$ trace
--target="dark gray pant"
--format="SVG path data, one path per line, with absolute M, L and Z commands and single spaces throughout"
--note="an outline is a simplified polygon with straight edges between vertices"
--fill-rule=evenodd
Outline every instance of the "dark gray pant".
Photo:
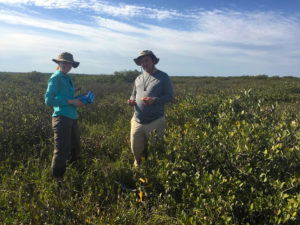
M 79 156 L 80 150 L 80 138 L 77 120 L 71 119 L 67 117 L 63 116 L 52 117 L 52 128 L 54 132 L 54 152 L 52 160 L 51 170 L 54 177 L 62 177 L 65 173 L 67 161 L 71 163 L 77 160 Z

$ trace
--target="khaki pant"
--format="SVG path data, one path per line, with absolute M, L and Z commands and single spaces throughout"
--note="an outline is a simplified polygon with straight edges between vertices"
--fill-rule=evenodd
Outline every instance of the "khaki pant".
M 54 152 L 52 160 L 51 170 L 54 177 L 62 177 L 65 172 L 66 168 L 67 161 L 69 160 L 69 164 L 77 160 L 79 156 L 80 150 L 80 139 L 78 125 L 76 120 L 63 116 L 52 117 L 52 126 L 54 133 Z
M 155 134 L 158 138 L 162 138 L 164 133 L 165 125 L 165 119 L 166 118 L 162 117 L 160 118 L 155 120 L 150 123 L 146 124 L 141 124 L 137 122 L 132 117 L 131 124 L 130 140 L 131 142 L 131 149 L 135 159 L 134 163 L 135 167 L 141 163 L 141 158 L 143 154 L 146 149 L 148 139 L 150 138 L 151 134 Z

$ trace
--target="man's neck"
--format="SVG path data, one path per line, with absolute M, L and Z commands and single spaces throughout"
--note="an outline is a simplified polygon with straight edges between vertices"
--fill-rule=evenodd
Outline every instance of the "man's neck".
M 153 69 L 150 71 L 149 72 L 145 71 L 145 72 L 147 75 L 151 75 L 155 73 L 157 70 L 154 66 Z

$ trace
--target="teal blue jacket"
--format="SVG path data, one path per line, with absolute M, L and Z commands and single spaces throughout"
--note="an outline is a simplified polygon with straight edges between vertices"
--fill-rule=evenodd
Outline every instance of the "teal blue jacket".
M 54 112 L 51 116 L 65 116 L 72 119 L 77 119 L 78 117 L 77 111 L 76 107 L 72 105 L 67 103 L 67 100 L 72 99 L 74 99 L 75 90 L 73 82 L 70 76 L 66 74 L 63 74 L 61 71 L 57 70 L 50 78 L 48 81 L 48 86 L 47 90 L 45 94 L 45 102 L 48 106 L 52 106 L 54 108 Z

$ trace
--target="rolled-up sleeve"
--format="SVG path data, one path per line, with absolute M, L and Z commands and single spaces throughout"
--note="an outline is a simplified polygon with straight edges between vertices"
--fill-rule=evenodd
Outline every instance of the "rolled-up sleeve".
M 51 77 L 48 82 L 48 86 L 47 90 L 45 94 L 45 104 L 46 104 L 53 107 L 55 106 L 59 106 L 68 105 L 67 101 L 68 100 L 62 97 L 58 97 L 57 94 L 59 80 L 58 77 Z

